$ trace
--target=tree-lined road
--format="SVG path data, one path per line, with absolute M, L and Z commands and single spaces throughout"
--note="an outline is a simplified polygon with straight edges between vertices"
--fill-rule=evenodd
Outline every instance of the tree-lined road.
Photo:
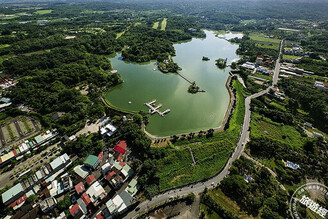
M 188 194 L 192 192 L 197 194 L 202 192 L 206 187 L 216 186 L 218 184 L 229 174 L 229 170 L 231 166 L 233 161 L 239 159 L 243 152 L 246 144 L 249 139 L 249 131 L 251 114 L 250 107 L 251 99 L 256 98 L 268 93 L 271 88 L 277 85 L 280 68 L 280 56 L 282 53 L 282 49 L 283 41 L 282 39 L 278 57 L 276 61 L 272 85 L 266 89 L 259 92 L 255 94 L 248 96 L 245 100 L 245 115 L 240 138 L 232 155 L 228 160 L 225 166 L 221 172 L 215 176 L 202 183 L 198 183 L 178 189 L 171 190 L 159 195 L 152 198 L 152 200 L 147 200 L 138 205 L 140 211 L 132 211 L 123 218 L 135 218 L 139 213 L 146 212 L 150 208 L 161 205 L 172 198 L 179 196 L 183 196 Z

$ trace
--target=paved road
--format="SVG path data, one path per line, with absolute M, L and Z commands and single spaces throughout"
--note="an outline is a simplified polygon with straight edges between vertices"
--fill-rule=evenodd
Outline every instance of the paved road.
M 18 123 L 18 120 L 16 119 L 14 119 L 13 122 L 16 128 L 19 135 L 19 138 L 23 138 L 24 136 L 24 134 L 21 129 Z
M 137 206 L 141 209 L 138 212 L 132 211 L 123 218 L 133 218 L 137 217 L 139 213 L 142 213 L 146 211 L 151 207 L 159 206 L 169 200 L 170 198 L 180 196 L 186 195 L 192 192 L 197 194 L 202 192 L 206 187 L 209 188 L 218 184 L 229 174 L 229 170 L 231 166 L 233 161 L 240 158 L 244 150 L 246 144 L 249 139 L 249 134 L 250 118 L 251 114 L 250 107 L 251 99 L 256 98 L 263 95 L 268 93 L 271 88 L 277 84 L 280 67 L 280 55 L 282 51 L 282 46 L 281 46 L 280 51 L 276 64 L 274 72 L 272 85 L 268 88 L 255 94 L 248 96 L 245 100 L 245 115 L 240 138 L 232 155 L 228 160 L 223 170 L 217 175 L 203 183 L 199 183 L 184 187 L 180 189 L 176 189 L 168 191 L 155 197 L 151 200 L 147 200 L 143 202 Z M 282 45 L 283 41 L 281 41 L 281 45 Z
M 0 177 L 0 189 L 4 188 L 6 185 L 10 185 L 13 184 L 16 179 L 14 170 L 18 172 L 22 172 L 24 169 L 28 169 L 35 170 L 39 167 L 51 161 L 51 159 L 55 157 L 55 154 L 52 155 L 47 157 L 49 158 L 41 157 L 41 154 L 50 152 L 54 147 L 59 147 L 59 143 L 56 143 L 46 148 L 47 149 L 43 151 L 39 154 L 37 154 L 18 164 L 13 168 L 15 169 L 6 172 L 1 172 Z M 39 161 L 42 160 L 42 163 L 35 163 Z

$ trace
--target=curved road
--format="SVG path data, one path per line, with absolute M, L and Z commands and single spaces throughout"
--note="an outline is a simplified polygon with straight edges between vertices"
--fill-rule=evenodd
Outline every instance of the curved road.
M 280 56 L 282 52 L 282 47 L 283 41 L 282 39 L 280 46 L 280 50 L 278 58 L 277 58 L 274 72 L 272 85 L 265 90 L 259 92 L 255 94 L 248 96 L 245 100 L 245 115 L 240 138 L 232 155 L 228 160 L 223 170 L 217 175 L 209 179 L 205 182 L 198 183 L 178 189 L 171 190 L 159 195 L 152 198 L 152 200 L 147 200 L 139 204 L 138 207 L 140 208 L 138 212 L 136 211 L 132 211 L 123 218 L 135 218 L 140 214 L 145 212 L 149 209 L 163 204 L 171 198 L 179 196 L 183 196 L 188 194 L 192 192 L 197 194 L 202 192 L 206 187 L 209 188 L 218 184 L 229 174 L 229 170 L 231 166 L 233 161 L 240 158 L 244 150 L 246 144 L 249 139 L 249 135 L 250 119 L 251 114 L 250 107 L 251 99 L 256 98 L 268 93 L 271 88 L 275 86 L 277 82 L 280 69 Z

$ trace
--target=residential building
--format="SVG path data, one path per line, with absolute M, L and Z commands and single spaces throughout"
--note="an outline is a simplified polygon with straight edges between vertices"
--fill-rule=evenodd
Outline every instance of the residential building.
M 83 179 L 85 179 L 89 174 L 89 170 L 83 166 L 79 165 L 74 168 L 74 172 Z
M 46 213 L 53 209 L 57 204 L 57 202 L 55 198 L 53 197 L 49 197 L 51 198 L 47 198 L 40 203 L 41 210 L 45 213 Z
M 243 176 L 245 181 L 248 183 L 250 183 L 254 181 L 254 179 L 249 175 L 244 174 Z
M 89 175 L 86 179 L 86 181 L 89 187 L 93 182 L 97 181 L 96 180 L 93 174 Z
M 107 124 L 107 125 L 101 128 L 100 131 L 100 132 L 102 136 L 106 136 L 111 137 L 117 130 L 118 129 L 111 124 Z
M 90 207 L 90 204 L 92 204 L 91 200 L 89 196 L 85 191 L 81 196 L 81 199 L 84 203 L 86 207 Z
M 258 56 L 256 59 L 256 63 L 254 64 L 259 65 L 261 65 L 263 61 L 264 57 L 263 59 L 263 56 Z
M 87 207 L 81 198 L 79 198 L 78 200 L 77 198 L 77 203 L 79 207 L 83 214 L 87 214 L 88 212 Z
M 124 191 L 123 191 L 118 195 L 116 195 L 113 199 L 109 200 L 106 204 L 107 209 L 109 210 L 110 214 L 114 215 L 118 213 L 124 213 L 128 208 L 131 204 L 131 202 L 133 198 L 128 192 Z
M 99 165 L 100 163 L 100 161 L 98 157 L 93 155 L 89 155 L 84 162 L 84 163 L 86 166 L 95 170 Z
M 319 137 L 323 138 L 325 137 L 321 134 L 317 132 L 312 132 L 312 136 L 315 138 L 319 138 Z
M 124 181 L 124 182 L 130 177 L 132 176 L 134 172 L 133 170 L 129 165 L 125 164 L 122 169 L 121 172 L 122 177 L 123 175 Z
M 101 167 L 103 176 L 104 176 L 111 170 L 111 166 L 110 163 L 106 163 Z
M 12 210 L 17 210 L 19 208 L 24 204 L 26 199 L 27 199 L 27 194 L 25 194 L 13 202 L 7 207 L 10 207 L 14 209 Z
M 315 81 L 314 86 L 319 89 L 328 89 L 328 83 L 327 82 L 323 82 Z
M 287 168 L 288 167 L 294 170 L 298 169 L 301 167 L 299 165 L 289 161 L 288 160 L 285 164 Z
M 78 195 L 84 192 L 85 190 L 84 184 L 81 182 L 76 185 L 75 186 L 75 190 Z
M 70 162 L 70 158 L 69 157 L 66 153 L 58 157 L 51 162 L 50 161 L 50 166 L 53 172 L 54 171 L 58 171 L 58 170 L 63 168 L 67 165 L 66 164 Z
M 70 207 L 69 211 L 72 216 L 73 218 L 74 216 L 74 218 L 78 216 L 78 215 L 81 211 L 81 210 L 78 204 L 74 204 L 76 205 Z
M 137 184 L 137 180 L 136 179 L 132 179 L 130 183 L 129 183 L 127 188 L 124 190 L 127 192 L 133 197 L 135 194 L 136 196 L 136 194 L 140 188 L 141 187 Z
M 102 186 L 100 185 L 98 181 L 96 181 L 88 188 L 86 192 L 89 196 L 92 203 L 96 206 L 100 203 L 98 202 L 105 198 L 107 194 L 106 193 Z
M 121 140 L 123 141 L 119 141 L 119 143 L 115 146 L 113 150 L 123 155 L 125 152 L 127 148 L 127 144 L 125 140 Z

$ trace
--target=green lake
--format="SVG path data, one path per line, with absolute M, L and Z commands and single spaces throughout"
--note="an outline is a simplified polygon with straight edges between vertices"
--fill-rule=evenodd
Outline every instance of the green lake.
M 166 136 L 203 130 L 220 126 L 224 118 L 229 102 L 229 94 L 225 86 L 230 70 L 229 66 L 223 70 L 218 69 L 215 63 L 215 59 L 222 58 L 227 58 L 229 63 L 239 58 L 235 53 L 239 45 L 232 44 L 223 38 L 241 37 L 241 34 L 233 34 L 221 35 L 219 39 L 212 31 L 205 31 L 206 35 L 206 39 L 193 39 L 187 42 L 174 45 L 176 52 L 176 56 L 172 58 L 182 69 L 181 73 L 191 80 L 196 82 L 197 85 L 207 92 L 203 93 L 191 94 L 187 91 L 190 84 L 180 76 L 172 73 L 166 74 L 162 73 L 158 70 L 152 70 L 157 67 L 155 62 L 144 64 L 140 64 L 124 62 L 120 53 L 115 57 L 110 59 L 114 69 L 117 69 L 125 83 L 117 86 L 106 93 L 106 98 L 114 105 L 120 108 L 138 111 L 142 110 L 147 111 L 149 110 L 143 103 L 156 99 L 156 104 L 164 104 L 159 110 L 163 112 L 166 108 L 172 110 L 163 117 L 158 114 L 151 115 L 149 123 L 145 129 L 154 136 Z M 203 56 L 210 58 L 210 61 L 202 61 Z

